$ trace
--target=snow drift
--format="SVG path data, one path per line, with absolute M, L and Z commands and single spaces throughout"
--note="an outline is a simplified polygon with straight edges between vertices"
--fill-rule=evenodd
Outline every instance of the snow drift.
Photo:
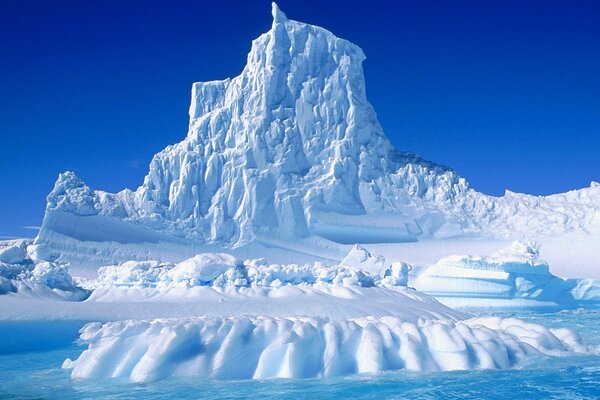
M 360 48 L 322 28 L 290 20 L 274 4 L 272 28 L 253 42 L 244 70 L 235 78 L 193 84 L 188 137 L 155 155 L 142 185 L 135 191 L 127 190 L 114 194 L 92 190 L 72 172 L 62 173 L 48 197 L 45 218 L 32 251 L 36 259 L 70 262 L 74 265 L 99 266 L 134 259 L 155 259 L 174 262 L 208 249 L 209 245 L 234 248 L 270 237 L 293 243 L 308 238 L 321 238 L 340 244 L 398 242 L 459 236 L 519 237 L 523 236 L 600 235 L 600 184 L 594 183 L 588 188 L 545 197 L 507 192 L 502 198 L 477 193 L 452 169 L 424 160 L 416 155 L 396 150 L 386 137 L 366 96 L 362 64 L 365 57 Z

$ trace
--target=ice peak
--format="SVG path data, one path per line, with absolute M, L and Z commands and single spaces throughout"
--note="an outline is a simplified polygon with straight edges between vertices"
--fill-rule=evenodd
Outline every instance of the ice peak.
M 47 210 L 51 210 L 60 209 L 64 211 L 74 211 L 81 215 L 90 215 L 96 213 L 95 206 L 97 198 L 96 194 L 72 171 L 66 171 L 60 174 L 53 189 L 47 197 Z
M 80 187 L 84 186 L 83 181 L 77 176 L 75 172 L 71 171 L 67 171 L 60 173 L 55 185 L 55 190 L 63 190 L 67 189 Z
M 273 22 L 274 24 L 278 23 L 282 23 L 288 20 L 286 16 L 285 13 L 283 13 L 275 2 L 272 2 L 272 10 Z

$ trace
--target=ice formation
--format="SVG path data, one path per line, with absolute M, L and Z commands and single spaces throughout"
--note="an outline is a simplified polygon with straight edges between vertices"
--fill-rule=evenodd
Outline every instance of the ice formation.
M 385 259 L 383 256 L 375 254 L 371 254 L 368 250 L 357 244 L 352 247 L 352 248 L 348 254 L 342 260 L 339 265 L 343 266 L 357 268 L 377 273 L 383 270 L 385 266 Z
M 578 336 L 568 329 L 549 329 L 516 319 L 476 318 L 460 321 L 445 320 L 408 322 L 394 317 L 374 318 L 361 318 L 339 321 L 322 318 L 307 318 L 234 317 L 225 318 L 162 319 L 146 321 L 126 321 L 88 324 L 81 330 L 81 339 L 90 346 L 74 361 L 67 359 L 62 366 L 72 369 L 72 378 L 125 378 L 135 382 L 146 382 L 177 376 L 229 379 L 305 378 L 328 377 L 360 373 L 372 374 L 388 370 L 406 369 L 420 371 L 435 371 L 508 368 L 514 365 L 524 356 L 532 353 L 585 352 L 589 350 L 579 342 Z
M 79 301 L 87 296 L 88 292 L 77 285 L 69 273 L 66 266 L 52 262 L 42 261 L 33 262 L 26 251 L 30 242 L 26 240 L 0 242 L 0 295 L 12 293 L 17 293 L 22 296 L 33 296 L 37 297 Z
M 241 261 L 226 253 L 202 253 L 181 262 L 136 261 L 100 268 L 96 281 L 87 282 L 92 294 L 76 287 L 64 266 L 29 260 L 29 270 L 20 264 L 19 275 L 10 281 L 35 282 L 27 299 L 5 296 L 0 297 L 0 319 L 28 318 L 114 321 L 87 324 L 81 331 L 81 338 L 88 346 L 75 361 L 65 360 L 64 367 L 72 369 L 73 378 L 119 378 L 143 382 L 178 376 L 225 379 L 310 378 L 405 369 L 420 371 L 503 368 L 511 367 L 525 356 L 538 353 L 551 354 L 595 351 L 582 344 L 575 332 L 564 329 L 549 329 L 515 319 L 475 318 L 449 308 L 416 290 L 405 287 L 410 266 L 399 262 L 387 265 L 383 257 L 371 254 L 364 248 L 354 247 L 346 258 L 354 266 L 314 264 L 302 265 L 269 264 L 261 259 Z M 491 258 L 501 263 L 530 263 L 533 268 L 545 269 L 537 263 L 537 252 L 525 245 L 515 256 L 505 252 Z M 70 302 L 49 301 L 44 289 L 64 292 L 86 294 L 90 297 L 63 297 Z M 355 266 L 362 264 L 378 272 L 370 272 Z M 17 258 L 14 251 L 4 253 Z
M 587 303 L 600 303 L 600 280 L 584 279 L 562 279 L 551 274 L 547 263 L 539 259 L 539 252 L 532 242 L 516 241 L 511 246 L 487 256 L 456 255 L 445 257 L 419 274 L 410 284 L 419 290 L 434 296 L 444 303 L 455 306 L 496 307 L 573 307 Z
M 227 254 L 219 254 L 203 253 L 177 264 L 157 261 L 130 261 L 117 265 L 100 267 L 94 286 L 98 288 L 125 287 L 152 288 L 166 288 L 204 286 L 219 287 L 248 287 L 252 286 L 263 287 L 279 287 L 292 285 L 331 285 L 368 287 L 381 286 L 406 286 L 410 266 L 404 263 L 395 263 L 384 269 L 384 259 L 380 256 L 376 259 L 381 263 L 375 271 L 341 263 L 337 265 L 328 265 L 318 262 L 303 265 L 293 264 L 282 265 L 278 264 L 269 264 L 263 259 L 249 260 L 242 262 Z
M 574 236 L 592 237 L 600 235 L 600 185 L 544 198 L 507 192 L 502 198 L 477 193 L 451 169 L 394 149 L 384 134 L 366 97 L 361 49 L 322 28 L 289 20 L 274 4 L 272 29 L 253 41 L 245 68 L 237 78 L 193 84 L 189 131 L 185 139 L 155 155 L 141 187 L 114 194 L 93 190 L 72 172 L 62 173 L 49 195 L 43 225 L 34 243 L 0 246 L 0 290 L 22 293 L 29 286 L 32 296 L 26 301 L 14 294 L 0 296 L 0 319 L 58 319 L 111 321 L 85 325 L 80 337 L 89 347 L 74 361 L 64 361 L 75 378 L 122 378 L 143 382 L 174 376 L 195 376 L 225 379 L 286 377 L 295 378 L 323 377 L 401 369 L 430 371 L 511 367 L 526 354 L 590 351 L 571 330 L 549 329 L 514 319 L 473 318 L 409 287 L 414 285 L 443 299 L 476 297 L 480 299 L 544 301 L 567 295 L 575 299 L 598 298 L 599 287 L 594 280 L 566 281 L 551 275 L 533 247 L 522 243 L 488 257 L 459 256 L 446 258 L 422 272 L 407 265 L 396 258 L 384 258 L 356 244 L 344 258 L 350 244 L 411 242 L 456 237 Z M 91 293 L 79 288 L 67 272 L 67 263 L 99 275 L 86 283 Z M 86 294 L 70 302 L 38 301 L 37 294 L 49 292 Z M 255 257 L 269 257 L 289 251 L 286 262 L 274 264 Z M 311 259 L 302 265 L 299 257 Z
M 323 238 L 336 243 L 380 243 L 463 236 L 519 237 L 542 235 L 600 235 L 600 185 L 594 183 L 588 188 L 545 197 L 508 192 L 501 198 L 477 193 L 454 170 L 396 150 L 386 137 L 366 96 L 362 64 L 365 57 L 360 48 L 322 28 L 290 20 L 274 4 L 272 28 L 253 42 L 244 70 L 236 78 L 193 84 L 188 137 L 155 155 L 142 185 L 135 191 L 127 190 L 114 194 L 92 190 L 72 172 L 62 173 L 48 197 L 45 219 L 32 251 L 34 258 L 99 266 L 134 259 L 157 259 L 176 262 L 199 252 L 202 246 L 237 247 L 266 238 L 297 242 L 307 238 Z

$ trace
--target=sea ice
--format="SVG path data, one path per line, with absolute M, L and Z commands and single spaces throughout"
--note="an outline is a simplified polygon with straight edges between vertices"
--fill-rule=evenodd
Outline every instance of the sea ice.
M 410 266 L 404 263 L 394 263 L 386 268 L 384 258 L 380 256 L 362 259 L 353 266 L 342 263 L 338 265 L 329 265 L 319 262 L 304 265 L 292 264 L 285 265 L 269 264 L 263 259 L 249 260 L 242 262 L 227 254 L 202 253 L 177 264 L 154 261 L 129 261 L 119 265 L 100 267 L 96 281 L 89 284 L 97 288 L 124 287 L 150 287 L 163 288 L 205 286 L 220 287 L 230 286 L 239 287 L 247 286 L 278 287 L 289 285 L 335 285 L 368 287 L 379 286 L 406 286 Z M 369 262 L 369 258 L 375 258 L 376 263 Z M 355 248 L 349 256 L 357 254 Z M 360 266 L 367 267 L 363 271 Z
M 547 263 L 539 258 L 539 252 L 532 242 L 517 241 L 508 247 L 487 256 L 455 255 L 442 258 L 435 264 L 427 268 L 409 281 L 410 286 L 434 296 L 443 303 L 453 306 L 482 307 L 528 307 L 532 308 L 549 307 L 575 307 L 586 304 L 600 303 L 600 281 L 588 279 L 564 279 L 551 274 Z

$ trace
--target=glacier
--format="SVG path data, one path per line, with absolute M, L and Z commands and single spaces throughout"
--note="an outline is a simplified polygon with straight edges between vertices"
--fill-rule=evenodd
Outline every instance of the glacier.
M 177 262 L 201 252 L 222 248 L 252 252 L 252 245 L 281 246 L 284 254 L 294 253 L 337 261 L 344 252 L 339 246 L 358 243 L 399 243 L 456 238 L 600 237 L 600 184 L 593 182 L 589 188 L 543 197 L 508 192 L 501 198 L 476 192 L 455 170 L 395 149 L 385 135 L 367 98 L 362 65 L 365 57 L 360 48 L 322 28 L 290 20 L 274 4 L 272 28 L 253 42 L 242 74 L 232 79 L 193 83 L 189 128 L 186 138 L 155 155 L 142 185 L 134 191 L 127 189 L 115 194 L 92 190 L 73 172 L 61 173 L 48 198 L 43 224 L 31 252 L 39 260 L 68 262 L 75 268 L 91 268 L 132 260 L 154 259 Z

